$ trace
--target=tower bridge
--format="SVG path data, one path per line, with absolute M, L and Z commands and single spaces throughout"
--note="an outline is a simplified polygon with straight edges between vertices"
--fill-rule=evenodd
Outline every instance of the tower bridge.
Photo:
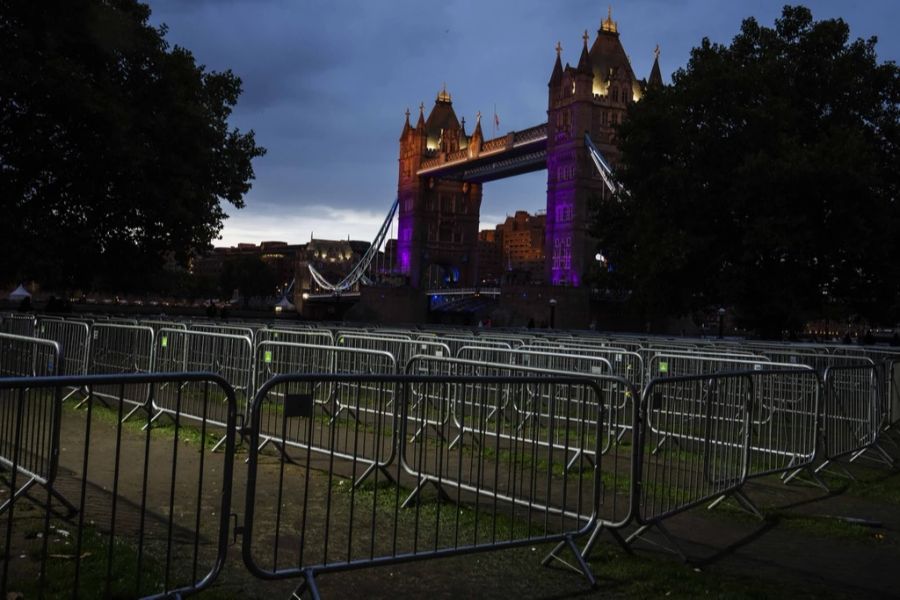
M 662 84 L 657 54 L 649 79 L 637 79 L 621 43 L 617 24 L 609 13 L 592 40 L 585 30 L 577 65 L 563 64 L 561 44 L 557 44 L 556 57 L 548 84 L 547 122 L 491 139 L 484 139 L 480 116 L 471 135 L 454 112 L 450 93 L 444 87 L 427 116 L 421 104 L 416 125 L 411 125 L 408 112 L 400 138 L 399 175 L 398 179 L 399 223 L 397 268 L 417 287 L 425 287 L 435 282 L 434 271 L 451 273 L 457 286 L 475 286 L 478 281 L 477 247 L 479 219 L 484 183 L 538 170 L 547 170 L 545 260 L 545 282 L 555 285 L 580 286 L 597 247 L 588 230 L 591 203 L 600 201 L 610 193 L 608 181 L 591 157 L 590 139 L 606 164 L 614 166 L 618 158 L 615 131 L 625 116 L 628 104 L 639 100 L 648 87 Z
M 447 86 L 439 92 L 428 114 L 422 103 L 414 126 L 408 109 L 399 140 L 398 195 L 370 250 L 341 283 L 332 284 L 310 267 L 318 288 L 345 294 L 360 283 L 377 281 L 379 276 L 398 274 L 415 288 L 426 290 L 443 281 L 459 288 L 477 288 L 479 280 L 478 249 L 479 218 L 485 183 L 543 169 L 547 171 L 544 281 L 550 285 L 580 287 L 598 247 L 589 230 L 592 203 L 601 202 L 616 190 L 610 175 L 619 157 L 615 132 L 626 116 L 628 104 L 639 101 L 648 88 L 662 85 L 658 47 L 648 79 L 637 79 L 620 40 L 619 30 L 609 11 L 593 38 L 585 30 L 576 64 L 564 63 L 562 46 L 558 43 L 548 85 L 546 122 L 485 140 L 479 113 L 472 134 L 467 133 L 465 121 L 457 118 Z M 392 223 L 396 210 L 398 225 L 396 245 L 387 253 L 388 225 Z M 380 259 L 380 268 L 371 266 Z

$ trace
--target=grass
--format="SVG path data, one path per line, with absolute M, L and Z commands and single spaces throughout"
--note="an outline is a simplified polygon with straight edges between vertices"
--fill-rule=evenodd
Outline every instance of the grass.
M 77 528 L 62 520 L 52 519 L 48 529 L 46 558 L 42 586 L 40 576 L 45 531 L 43 526 L 25 530 L 21 548 L 17 548 L 10 567 L 9 589 L 27 598 L 40 597 L 51 599 L 72 598 L 76 568 L 79 576 L 78 593 L 82 597 L 130 598 L 164 590 L 164 568 L 154 557 L 147 547 L 141 558 L 135 544 L 126 539 L 115 537 L 110 550 L 109 537 L 88 524 L 81 529 L 80 554 L 77 554 Z
M 887 471 L 883 468 L 871 468 L 854 463 L 849 467 L 855 479 L 851 479 L 834 474 L 826 470 L 820 474 L 829 488 L 840 490 L 849 495 L 898 505 L 900 508 L 900 466 L 895 466 L 892 471 Z
M 491 540 L 499 541 L 531 538 L 543 536 L 543 529 L 523 518 L 513 516 L 508 504 L 500 503 L 496 511 L 484 509 L 480 506 L 490 506 L 492 501 L 482 499 L 478 507 L 430 497 L 426 491 L 420 494 L 413 505 L 405 510 L 398 506 L 412 493 L 412 489 L 385 482 L 377 487 L 366 481 L 354 491 L 355 501 L 371 506 L 374 502 L 375 510 L 392 519 L 396 509 L 399 528 L 410 530 L 418 523 L 428 525 L 428 532 L 434 532 L 433 540 L 443 541 L 442 547 L 486 544 Z M 349 479 L 334 477 L 332 481 L 334 490 L 349 501 L 351 487 Z M 451 489 L 448 493 L 452 498 L 454 493 Z
M 179 441 L 200 446 L 202 440 L 205 449 L 210 450 L 223 438 L 222 428 L 209 424 L 204 437 L 195 420 L 182 417 L 178 427 Z M 119 422 L 133 407 L 127 404 L 122 405 L 121 409 L 114 400 L 108 405 L 96 397 L 91 408 L 92 418 L 117 428 Z M 171 439 L 175 436 L 176 427 L 172 416 L 164 413 L 150 425 L 150 439 Z M 128 419 L 121 423 L 122 431 L 146 436 L 146 432 L 143 428 L 147 425 L 149 419 L 146 413 L 140 410 Z M 64 402 L 64 410 L 74 413 L 86 414 L 87 407 L 76 408 L 76 402 Z

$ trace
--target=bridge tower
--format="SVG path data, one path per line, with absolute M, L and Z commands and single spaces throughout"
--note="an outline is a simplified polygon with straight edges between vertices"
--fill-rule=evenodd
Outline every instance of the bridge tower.
M 468 287 L 475 285 L 477 270 L 477 246 L 479 215 L 482 196 L 481 183 L 419 176 L 417 172 L 423 160 L 439 157 L 446 158 L 465 153 L 471 140 L 482 140 L 480 118 L 471 137 L 465 133 L 465 121 L 460 123 L 453 109 L 451 97 L 444 86 L 427 118 L 422 103 L 416 127 L 410 126 L 408 110 L 400 142 L 398 195 L 399 199 L 398 270 L 408 276 L 412 287 L 440 287 L 446 284 Z
M 545 272 L 547 281 L 555 285 L 579 286 L 596 252 L 597 241 L 590 235 L 589 228 L 593 203 L 605 198 L 608 193 L 589 156 L 583 137 L 586 131 L 614 167 L 619 155 L 613 128 L 624 120 L 628 103 L 640 99 L 643 82 L 637 79 L 619 39 L 617 23 L 612 20 L 611 11 L 604 20 L 590 49 L 588 31 L 584 33 L 580 57 L 577 66 L 562 65 L 561 57 L 562 47 L 557 43 L 557 55 L 549 83 L 547 147 L 547 193 L 545 253 L 547 258 Z

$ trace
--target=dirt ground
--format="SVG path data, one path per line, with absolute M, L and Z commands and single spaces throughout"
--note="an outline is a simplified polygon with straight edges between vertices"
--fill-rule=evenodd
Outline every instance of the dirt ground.
M 490 598 L 545 599 L 579 597 L 645 598 L 658 597 L 831 597 L 900 598 L 900 467 L 855 464 L 848 466 L 855 479 L 829 475 L 829 492 L 804 484 L 786 486 L 775 476 L 748 483 L 746 491 L 767 516 L 761 521 L 739 511 L 732 502 L 710 511 L 700 506 L 664 522 L 690 561 L 687 565 L 656 542 L 666 542 L 658 533 L 650 533 L 627 554 L 605 533 L 589 560 L 598 582 L 592 589 L 585 579 L 557 562 L 542 568 L 541 560 L 550 548 L 546 543 L 499 551 L 322 574 L 315 579 L 324 598 Z M 129 536 L 143 528 L 148 555 L 144 563 L 148 581 L 165 566 L 158 563 L 168 543 L 175 547 L 170 571 L 174 579 L 200 577 L 212 567 L 215 557 L 225 465 L 221 454 L 201 450 L 204 445 L 190 439 L 176 448 L 164 432 L 149 440 L 136 426 L 123 429 L 120 449 L 117 453 L 114 421 L 93 418 L 88 462 L 82 461 L 86 427 L 85 411 L 66 411 L 61 433 L 62 451 L 57 487 L 64 496 L 78 500 L 83 492 L 85 510 L 75 517 L 54 516 L 48 530 L 41 512 L 24 501 L 17 504 L 9 562 L 9 591 L 29 590 L 38 570 L 34 557 L 44 529 L 54 535 L 50 545 L 71 548 L 72 534 L 80 527 L 96 527 L 102 539 L 114 522 L 116 536 Z M 241 559 L 241 536 L 229 532 L 225 566 L 203 598 L 288 598 L 301 580 L 265 581 L 250 575 Z M 245 447 L 239 448 L 232 465 L 232 512 L 243 526 L 247 470 Z M 331 518 L 346 517 L 346 507 L 322 505 L 324 496 L 313 490 L 308 496 L 307 536 L 321 536 L 326 509 L 335 511 Z M 273 513 L 258 511 L 253 554 L 263 562 L 275 526 Z M 274 481 L 283 471 L 277 452 L 269 452 L 260 459 L 260 481 Z M 276 506 L 275 490 L 262 483 L 256 488 L 259 505 Z M 308 477 L 312 490 L 326 489 L 329 477 L 315 468 Z M 288 464 L 286 474 L 296 485 L 306 480 L 304 468 Z M 379 548 L 391 538 L 389 531 L 375 529 L 371 543 Z M 120 473 L 116 494 L 122 499 L 112 511 L 113 474 Z M 71 573 L 58 565 L 50 570 L 50 577 L 62 580 Z M 56 551 L 54 562 L 71 562 L 70 550 Z M 299 540 L 285 540 L 285 553 L 295 552 Z M 169 530 L 165 516 L 172 510 L 174 526 Z M 195 477 L 202 456 L 204 477 Z M 58 596 L 71 597 L 71 588 L 62 588 Z M 80 484 L 86 466 L 90 485 Z M 84 565 L 105 552 L 102 545 Z M 0 530 L 0 551 L 8 534 Z M 174 453 L 180 451 L 176 468 L 172 468 Z M 886 445 L 894 455 L 900 455 L 895 445 Z M 81 597 L 102 595 L 95 590 Z M 326 466 L 320 459 L 313 467 Z

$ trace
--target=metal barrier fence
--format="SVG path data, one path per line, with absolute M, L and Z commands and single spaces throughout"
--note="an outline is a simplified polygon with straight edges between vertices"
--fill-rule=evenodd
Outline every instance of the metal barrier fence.
M 244 562 L 255 576 L 265 579 L 302 578 L 302 589 L 319 598 L 315 578 L 323 573 L 554 541 L 571 548 L 582 573 L 593 583 L 593 576 L 573 541 L 594 529 L 600 484 L 600 467 L 585 463 L 575 472 L 562 468 L 566 457 L 551 445 L 536 445 L 532 441 L 553 434 L 554 424 L 567 419 L 573 445 L 599 444 L 602 434 L 602 410 L 591 423 L 572 405 L 564 407 L 552 400 L 541 410 L 553 416 L 547 423 L 537 419 L 515 423 L 532 431 L 514 441 L 503 439 L 494 428 L 480 426 L 480 413 L 462 415 L 476 436 L 451 450 L 448 446 L 450 431 L 434 431 L 412 443 L 407 440 L 406 430 L 428 421 L 449 422 L 418 410 L 410 412 L 412 387 L 419 386 L 421 395 L 446 397 L 435 405 L 437 410 L 448 410 L 451 387 L 464 396 L 463 406 L 477 406 L 485 385 L 513 387 L 515 395 L 525 394 L 528 386 L 547 388 L 540 396 L 553 399 L 576 393 L 599 402 L 600 390 L 590 380 L 557 378 L 433 378 L 409 376 L 331 377 L 332 387 L 351 389 L 352 411 L 362 403 L 397 397 L 401 411 L 390 429 L 355 427 L 353 433 L 354 445 L 365 445 L 365 437 L 385 437 L 396 456 L 361 487 L 356 484 L 364 466 L 355 457 L 341 459 L 339 446 L 318 461 L 310 450 L 299 456 L 296 467 L 282 454 L 274 467 L 260 468 L 265 459 L 256 451 L 264 404 L 283 397 L 282 429 L 310 430 L 316 427 L 316 404 L 310 396 L 292 393 L 292 386 L 308 387 L 323 379 L 316 375 L 276 377 L 261 388 L 251 414 L 253 437 L 249 466 L 243 546 Z M 438 497 L 423 494 L 426 488 L 434 488 Z M 338 432 L 324 439 L 335 441 Z M 380 390 L 373 399 L 370 389 Z
M 49 376 L 58 374 L 62 357 L 59 344 L 50 340 L 4 333 L 0 333 L 0 377 L 30 377 Z
M 228 381 L 237 400 L 239 414 L 245 414 L 253 393 L 253 346 L 249 337 L 202 331 L 163 328 L 158 331 L 153 366 L 154 372 L 163 373 L 198 372 L 212 372 Z M 228 399 L 223 396 L 215 402 L 197 402 L 197 394 L 178 386 L 159 386 L 151 400 L 154 421 L 163 415 L 173 416 L 177 412 L 183 417 L 202 421 L 220 427 L 227 427 Z M 220 443 L 227 438 L 221 437 Z
M 240 432 L 251 437 L 243 550 L 246 568 L 264 579 L 300 578 L 316 598 L 315 577 L 322 573 L 543 542 L 557 542 L 544 564 L 571 548 L 580 572 L 594 580 L 584 561 L 604 530 L 624 544 L 638 540 L 653 526 L 668 537 L 666 518 L 729 495 L 750 512 L 759 512 L 742 490 L 749 478 L 774 473 L 793 474 L 821 459 L 824 465 L 875 446 L 880 432 L 878 377 L 873 365 L 829 368 L 823 381 L 809 368 L 783 368 L 656 378 L 640 396 L 629 381 L 603 374 L 572 376 L 530 366 L 494 364 L 431 356 L 414 357 L 406 368 L 430 376 L 390 375 L 278 374 L 299 364 L 349 365 L 394 372 L 393 357 L 384 352 L 264 341 L 257 346 L 257 361 L 271 366 L 250 408 L 250 426 Z M 0 509 L 1 592 L 27 590 L 26 597 L 76 592 L 98 569 L 104 590 L 84 589 L 109 596 L 188 594 L 211 584 L 225 560 L 238 402 L 230 384 L 217 374 L 169 374 L 0 379 L 0 464 L 6 469 L 0 487 L 10 497 Z M 152 427 L 149 411 L 135 423 L 124 423 L 129 389 L 146 388 L 149 400 L 171 394 L 171 425 Z M 61 572 L 47 570 L 55 531 L 74 528 L 75 553 Z M 63 389 L 84 388 L 83 411 L 63 405 Z M 24 338 L 22 343 L 53 350 L 54 342 Z M 226 406 L 224 438 L 218 438 L 222 397 Z M 634 522 L 639 527 L 625 542 L 618 533 Z M 815 440 L 818 422 L 825 433 L 817 455 Z M 188 338 L 224 337 L 178 330 Z M 225 454 L 214 454 L 216 440 L 225 444 Z M 267 442 L 278 449 L 277 454 L 262 454 Z M 17 510 L 25 502 L 39 510 Z
M 25 395 L 29 390 L 22 389 L 14 399 L 8 391 L 5 398 L 0 388 L 0 401 L 8 409 L 0 412 L 0 464 L 14 471 L 9 488 L 10 494 L 0 507 L 0 513 L 6 511 L 14 500 L 35 485 L 42 485 L 51 493 L 57 496 L 52 484 L 56 469 L 56 459 L 58 444 L 58 414 L 53 404 L 45 401 L 25 402 Z M 0 334 L 0 377 L 39 377 L 56 375 L 60 364 L 60 348 L 56 342 L 11 334 Z M 28 479 L 20 487 L 15 480 L 18 474 Z
M 395 401 L 393 395 L 379 387 L 364 388 L 360 397 L 353 395 L 358 391 L 347 385 L 333 383 L 329 376 L 335 373 L 351 375 L 388 375 L 396 373 L 396 363 L 391 353 L 374 350 L 277 342 L 260 342 L 257 347 L 258 376 L 261 381 L 292 374 L 319 374 L 320 380 L 299 382 L 269 390 L 267 400 L 260 406 L 260 448 L 270 444 L 285 453 L 289 447 L 321 454 L 332 454 L 338 458 L 356 461 L 365 467 L 355 484 L 359 484 L 373 472 L 393 460 L 393 449 L 383 435 L 364 438 L 367 443 L 359 446 L 358 430 L 388 432 L 394 429 Z M 285 427 L 284 412 L 299 402 L 311 403 L 313 421 L 308 428 Z
M 521 346 L 522 351 L 557 352 L 567 354 L 602 357 L 609 362 L 614 374 L 638 383 L 644 382 L 644 370 L 643 359 L 638 353 L 610 346 L 591 346 L 567 344 L 560 346 L 556 349 L 549 343 Z
M 598 525 L 587 546 L 592 546 L 601 529 L 612 531 L 631 521 L 636 442 L 630 435 L 637 418 L 639 392 L 622 378 L 594 374 L 579 376 L 591 379 L 600 389 L 602 406 L 575 395 L 552 399 L 541 396 L 548 388 L 529 388 L 517 395 L 510 388 L 483 383 L 478 386 L 477 402 L 473 403 L 474 394 L 460 394 L 454 387 L 449 390 L 449 410 L 439 410 L 440 403 L 446 400 L 446 393 L 432 397 L 414 387 L 409 398 L 411 412 L 424 414 L 426 418 L 417 420 L 413 433 L 406 438 L 414 442 L 429 430 L 449 435 L 448 448 L 453 448 L 471 434 L 470 427 L 459 415 L 480 415 L 479 426 L 493 428 L 499 438 L 512 442 L 529 434 L 529 429 L 512 427 L 512 423 L 534 419 L 543 422 L 553 419 L 550 415 L 541 413 L 541 407 L 553 402 L 563 406 L 576 406 L 589 423 L 597 417 L 595 411 L 603 410 L 605 421 L 599 455 L 595 454 L 593 440 L 585 447 L 578 447 L 567 440 L 568 430 L 558 422 L 555 428 L 556 438 L 534 438 L 530 443 L 539 446 L 550 444 L 565 458 L 565 470 L 577 469 L 584 460 L 591 464 L 604 464 L 603 481 L 598 509 Z M 407 367 L 409 373 L 443 378 L 464 377 L 480 380 L 502 377 L 572 377 L 571 373 L 531 367 L 422 356 L 412 358 Z
M 63 356 L 59 371 L 60 375 L 78 375 L 87 373 L 90 328 L 87 323 L 69 320 L 48 319 L 41 317 L 38 322 L 36 333 L 38 337 L 54 341 L 59 344 Z
M 36 320 L 34 316 L 29 314 L 24 315 L 11 313 L 5 313 L 0 316 L 0 333 L 5 333 L 29 337 L 33 337 L 35 333 L 35 328 Z
M 265 341 L 273 341 L 293 343 L 299 343 L 330 346 L 334 346 L 334 336 L 329 330 L 319 329 L 293 329 L 265 328 L 257 331 L 256 338 L 256 344 Z
M 148 373 L 152 370 L 154 359 L 154 333 L 152 328 L 142 326 L 103 322 L 95 322 L 91 327 L 88 356 L 87 374 L 115 374 Z M 133 408 L 123 417 L 127 419 L 140 410 L 149 410 L 149 386 L 136 384 L 126 387 L 124 394 L 115 389 L 95 388 L 94 393 L 97 397 L 128 403 Z
M 398 371 L 402 371 L 409 360 L 415 355 L 426 354 L 441 357 L 447 357 L 451 356 L 450 350 L 447 345 L 440 342 L 421 340 L 402 339 L 401 337 L 390 337 L 366 335 L 355 335 L 340 333 L 336 341 L 337 346 L 369 350 L 376 350 L 390 353 L 395 358 Z
M 874 364 L 855 366 L 828 367 L 824 374 L 823 455 L 824 462 L 816 469 L 821 470 L 839 458 L 849 455 L 857 455 L 876 445 L 880 429 L 881 417 L 878 406 L 879 382 Z
M 226 381 L 212 374 L 166 374 L 0 379 L 0 420 L 5 432 L 0 441 L 4 463 L 12 469 L 0 481 L 0 486 L 13 498 L 0 516 L 0 548 L 3 552 L 0 595 L 15 591 L 27 597 L 133 597 L 174 598 L 208 587 L 221 571 L 227 551 L 234 449 L 235 399 Z M 108 410 L 93 392 L 98 388 L 120 390 L 136 387 L 180 386 L 188 381 L 208 391 L 206 398 L 212 402 L 214 388 L 228 397 L 229 430 L 224 454 L 213 455 L 203 442 L 207 424 L 203 421 L 195 431 L 200 440 L 185 441 L 188 433 L 178 412 L 169 435 L 152 434 L 122 422 L 126 399 L 120 397 Z M 73 387 L 85 388 L 87 395 L 83 411 L 63 406 L 63 390 Z M 46 494 L 15 492 L 23 479 L 44 484 Z
M 658 424 L 655 428 L 643 426 L 640 437 L 639 462 L 640 490 L 636 500 L 635 520 L 641 526 L 626 539 L 631 543 L 642 537 L 648 529 L 655 526 L 669 541 L 675 550 L 684 555 L 662 523 L 666 519 L 696 506 L 730 495 L 743 502 L 744 497 L 740 490 L 747 477 L 750 451 L 749 433 L 752 410 L 752 373 L 700 375 L 653 379 L 643 392 L 642 405 L 646 420 Z M 677 440 L 678 451 L 655 452 L 663 440 Z

